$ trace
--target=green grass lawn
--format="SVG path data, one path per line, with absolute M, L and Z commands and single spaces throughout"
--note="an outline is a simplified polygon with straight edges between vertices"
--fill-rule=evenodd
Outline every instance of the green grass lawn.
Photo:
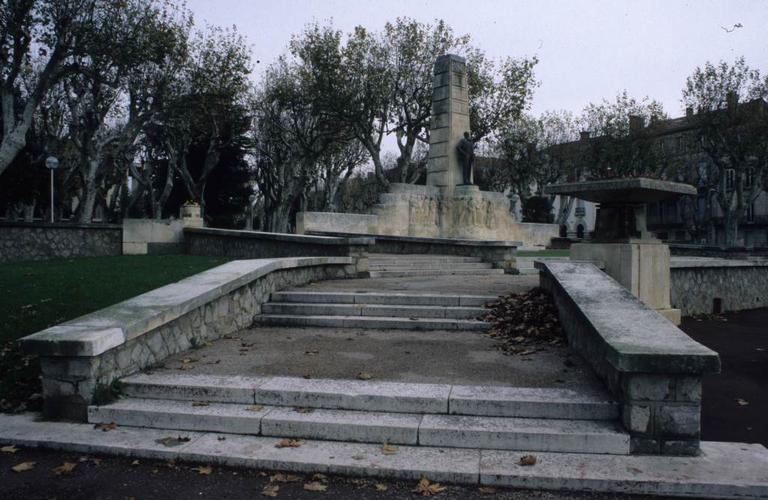
M 129 256 L 64 259 L 36 262 L 0 264 L 0 344 L 11 341 L 62 322 L 119 302 L 153 289 L 176 281 L 226 262 L 228 258 L 182 255 L 166 255 L 162 256 Z
M 531 251 L 518 251 L 516 255 L 523 257 L 570 257 L 570 250 L 566 249 L 560 250 L 553 250 Z

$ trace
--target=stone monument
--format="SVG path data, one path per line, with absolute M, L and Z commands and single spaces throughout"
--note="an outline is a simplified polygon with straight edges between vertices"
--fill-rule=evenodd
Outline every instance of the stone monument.
M 592 202 L 599 203 L 594 236 L 590 242 L 573 244 L 571 248 L 571 260 L 599 261 L 605 265 L 605 272 L 633 293 L 639 299 L 678 326 L 680 322 L 680 310 L 670 308 L 670 255 L 669 248 L 648 231 L 646 224 L 646 204 L 683 195 L 694 195 L 698 192 L 695 187 L 686 184 L 643 178 L 616 179 L 553 185 L 545 188 L 545 193 L 572 196 Z
M 473 182 L 474 145 L 470 139 L 467 66 L 464 57 L 449 54 L 438 57 L 434 66 L 431 126 L 426 185 L 391 183 L 389 192 L 382 194 L 371 214 L 340 214 L 313 212 L 304 212 L 297 215 L 297 233 L 309 232 L 358 233 L 387 235 L 478 240 L 519 241 L 525 246 L 545 245 L 558 234 L 558 226 L 554 224 L 520 224 L 510 212 L 510 201 L 504 193 L 481 191 Z

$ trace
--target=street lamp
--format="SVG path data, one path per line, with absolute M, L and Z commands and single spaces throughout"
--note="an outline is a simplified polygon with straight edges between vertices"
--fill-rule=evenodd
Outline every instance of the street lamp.
M 53 156 L 49 156 L 45 162 L 46 167 L 50 170 L 50 222 L 53 223 L 54 221 L 54 171 L 59 165 L 59 160 Z

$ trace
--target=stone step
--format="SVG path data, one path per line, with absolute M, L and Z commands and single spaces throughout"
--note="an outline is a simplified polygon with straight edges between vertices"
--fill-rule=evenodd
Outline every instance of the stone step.
M 419 414 L 238 405 L 227 403 L 217 403 L 143 399 L 126 399 L 106 406 L 89 406 L 88 413 L 89 423 L 115 423 L 120 426 L 172 429 L 176 431 L 207 431 L 294 438 L 377 443 L 384 443 L 467 448 L 496 449 L 523 449 L 535 451 L 628 454 L 630 437 L 613 422 L 603 421 L 563 420 Z
M 369 270 L 421 270 L 444 269 L 449 265 L 451 269 L 462 270 L 489 269 L 493 268 L 492 263 L 435 263 L 431 262 L 427 263 L 409 263 L 393 262 L 389 263 L 373 262 L 369 262 Z
M 469 270 L 455 269 L 447 267 L 443 269 L 421 270 L 420 269 L 396 271 L 370 271 L 370 278 L 385 278 L 406 277 L 429 276 L 456 275 L 469 275 L 476 276 L 499 275 L 505 274 L 504 269 L 485 269 Z
M 255 404 L 274 406 L 408 413 L 419 413 L 561 419 L 614 420 L 619 417 L 619 407 L 607 394 L 556 388 L 537 388 L 494 386 L 466 386 L 458 385 L 327 379 L 308 379 L 293 377 L 233 377 L 163 373 L 159 374 L 138 374 L 123 379 L 124 394 L 132 398 L 235 403 L 246 405 Z
M 393 261 L 400 262 L 404 261 L 421 262 L 480 262 L 483 260 L 479 257 L 471 256 L 462 256 L 434 254 L 369 254 L 369 261 L 381 261 L 388 262 Z
M 289 303 L 313 303 L 362 304 L 399 305 L 422 306 L 465 307 L 482 307 L 486 304 L 497 300 L 498 296 L 423 294 L 397 293 L 360 292 L 317 292 L 295 291 L 273 292 L 270 297 L 272 302 Z
M 262 305 L 262 313 L 273 315 L 302 315 L 355 316 L 390 317 L 446 318 L 459 319 L 475 319 L 485 314 L 488 310 L 482 307 L 460 307 L 426 306 L 386 305 L 356 304 L 317 304 L 282 302 L 270 302 Z
M 435 482 L 496 486 L 534 490 L 587 491 L 597 493 L 657 495 L 662 497 L 751 498 L 768 498 L 768 450 L 758 444 L 702 442 L 700 456 L 681 457 L 650 455 L 607 455 L 536 452 L 536 466 L 521 466 L 517 463 L 527 450 L 503 451 L 401 445 L 394 454 L 383 454 L 381 444 L 303 440 L 298 448 L 276 448 L 280 438 L 217 433 L 183 432 L 181 436 L 187 439 L 176 446 L 164 446 L 163 440 L 180 434 L 162 430 L 119 426 L 109 432 L 94 429 L 92 424 L 42 421 L 36 413 L 13 414 L 0 414 L 0 443 L 32 448 L 37 447 L 79 454 L 102 454 L 140 459 L 154 459 L 306 474 L 321 473 L 415 481 L 423 477 Z
M 465 319 L 433 318 L 403 317 L 351 316 L 300 315 L 278 314 L 263 314 L 254 318 L 254 324 L 276 326 L 303 327 L 356 328 L 379 329 L 437 330 L 474 330 L 483 331 L 490 328 L 490 324 L 482 321 Z
M 427 446 L 516 450 L 525 450 L 555 452 L 570 452 L 625 455 L 630 453 L 629 434 L 612 421 L 569 420 L 443 415 L 424 415 L 419 430 L 419 444 Z

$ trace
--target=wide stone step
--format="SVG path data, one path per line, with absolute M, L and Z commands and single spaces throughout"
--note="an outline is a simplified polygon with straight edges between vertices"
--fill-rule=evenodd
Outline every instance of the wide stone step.
M 498 300 L 497 296 L 422 294 L 397 293 L 359 292 L 317 292 L 295 291 L 284 291 L 271 293 L 271 301 L 282 303 L 309 303 L 364 304 L 397 305 L 424 306 L 463 307 L 482 307 L 486 304 Z
M 263 314 L 254 318 L 254 324 L 277 326 L 308 327 L 313 326 L 335 328 L 399 329 L 418 330 L 486 330 L 490 328 L 490 324 L 482 321 L 465 319 L 401 317 L 353 316 L 309 315 Z
M 369 254 L 369 261 L 382 261 L 386 262 L 395 261 L 426 262 L 480 262 L 483 260 L 479 257 L 471 256 L 462 256 L 434 254 Z
M 369 262 L 369 268 L 372 270 L 402 270 L 419 269 L 423 270 L 438 269 L 444 269 L 448 264 L 453 269 L 469 270 L 478 269 L 489 269 L 494 266 L 490 263 L 478 262 L 460 263 L 456 263 L 414 262 L 400 262 L 396 261 L 388 262 Z
M 394 454 L 384 454 L 381 444 L 303 440 L 298 448 L 276 447 L 281 438 L 217 433 L 184 432 L 178 446 L 165 446 L 165 439 L 180 436 L 165 430 L 118 426 L 110 432 L 102 432 L 91 424 L 42 421 L 34 412 L 12 415 L 0 415 L 0 442 L 20 446 L 37 447 L 81 454 L 104 454 L 145 459 L 173 460 L 211 465 L 313 474 L 317 472 L 413 481 L 426 477 L 435 482 L 442 482 L 544 490 L 585 491 L 605 493 L 717 498 L 768 498 L 768 451 L 761 445 L 739 443 L 701 442 L 701 455 L 693 457 L 679 457 L 651 455 L 607 455 L 536 452 L 536 466 L 521 466 L 517 463 L 527 450 L 514 451 L 447 448 L 401 445 Z
M 606 421 L 568 420 L 440 415 L 424 415 L 419 430 L 419 444 L 427 446 L 444 446 L 470 448 L 592 453 L 607 454 L 630 454 L 629 435 L 614 422 Z
M 614 422 L 601 421 L 559 420 L 495 417 L 480 417 L 382 412 L 276 407 L 237 404 L 141 399 L 126 399 L 107 406 L 89 406 L 88 413 L 89 423 L 114 423 L 121 426 L 143 427 L 193 431 L 206 431 L 281 437 L 376 443 L 386 443 L 466 448 L 499 449 L 522 449 L 540 451 L 625 454 L 629 452 L 629 438 Z
M 370 271 L 370 278 L 415 277 L 422 276 L 465 275 L 481 276 L 494 275 L 501 275 L 505 274 L 504 269 L 479 269 L 475 270 L 453 269 L 450 265 L 442 269 L 437 269 L 425 270 L 419 269 L 395 271 Z
M 235 377 L 177 374 L 138 374 L 123 379 L 125 395 L 133 398 L 236 403 L 244 405 L 258 404 L 274 406 L 408 413 L 420 413 L 560 419 L 615 420 L 619 417 L 618 405 L 607 394 L 556 388 L 538 388 L 495 386 L 475 386 L 338 379 L 308 379 L 293 377 Z
M 343 316 L 400 317 L 470 319 L 477 319 L 489 310 L 479 307 L 414 306 L 395 305 L 347 304 L 316 304 L 281 302 L 268 302 L 261 307 L 264 314 L 287 315 L 318 315 Z

